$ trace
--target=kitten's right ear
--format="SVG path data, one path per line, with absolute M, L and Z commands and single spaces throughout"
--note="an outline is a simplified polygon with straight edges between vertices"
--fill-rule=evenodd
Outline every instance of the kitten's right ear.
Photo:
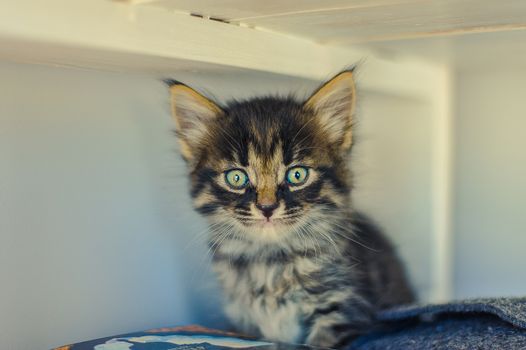
M 191 163 L 195 162 L 199 152 L 206 143 L 209 123 L 222 113 L 222 109 L 216 104 L 193 89 L 175 80 L 164 80 L 169 87 L 171 95 L 171 99 L 172 115 L 175 122 L 177 134 L 180 142 L 182 156 L 187 162 Z

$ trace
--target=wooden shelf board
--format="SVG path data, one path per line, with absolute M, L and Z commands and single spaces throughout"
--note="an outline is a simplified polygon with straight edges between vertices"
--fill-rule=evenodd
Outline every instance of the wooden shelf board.
M 364 77 L 359 82 L 363 88 L 383 93 L 422 98 L 429 97 L 439 73 L 435 66 L 422 60 L 381 58 L 363 49 L 323 45 L 301 38 L 203 19 L 153 6 L 139 6 L 128 3 L 104 0 L 86 0 L 73 2 L 69 0 L 49 0 L 45 2 L 33 0 L 6 0 L 0 13 L 0 59 L 14 61 L 124 71 L 141 71 L 161 76 L 180 71 L 214 71 L 251 70 L 281 74 L 319 80 L 327 77 L 350 65 L 360 62 L 359 76 Z

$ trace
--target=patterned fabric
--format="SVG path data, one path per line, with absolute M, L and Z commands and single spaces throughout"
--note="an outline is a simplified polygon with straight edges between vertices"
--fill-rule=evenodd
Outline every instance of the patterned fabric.
M 176 350 L 223 350 L 230 349 L 259 350 L 274 350 L 278 348 L 281 350 L 296 350 L 307 349 L 307 347 L 301 346 L 283 346 L 268 342 L 255 340 L 238 334 L 216 330 L 194 325 L 188 326 L 153 329 L 148 331 L 132 333 L 98 339 L 70 345 L 60 347 L 53 350 Z

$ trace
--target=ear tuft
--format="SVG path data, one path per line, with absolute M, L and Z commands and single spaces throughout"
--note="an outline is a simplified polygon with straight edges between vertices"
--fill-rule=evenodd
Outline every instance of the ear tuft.
M 175 122 L 177 133 L 180 142 L 181 152 L 185 160 L 191 163 L 195 162 L 200 152 L 206 143 L 206 138 L 210 124 L 214 120 L 222 113 L 222 109 L 215 103 L 191 88 L 175 80 L 165 80 L 164 82 L 170 87 L 172 111 L 172 115 Z
M 341 72 L 325 83 L 313 93 L 311 97 L 305 102 L 305 107 L 313 111 L 323 131 L 325 131 L 331 142 L 337 143 L 342 151 L 347 151 L 352 146 L 352 119 L 355 106 L 356 95 L 356 91 L 352 69 Z
M 174 79 L 169 78 L 161 80 L 169 87 L 172 87 L 174 85 L 185 85 L 185 84 L 181 82 Z

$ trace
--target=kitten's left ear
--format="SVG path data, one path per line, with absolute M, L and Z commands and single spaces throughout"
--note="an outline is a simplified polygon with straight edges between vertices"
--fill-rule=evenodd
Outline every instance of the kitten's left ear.
M 320 87 L 305 103 L 305 107 L 313 111 L 322 129 L 327 135 L 330 141 L 339 145 L 342 152 L 348 151 L 352 143 L 352 118 L 355 105 L 356 91 L 352 69 L 338 74 Z

